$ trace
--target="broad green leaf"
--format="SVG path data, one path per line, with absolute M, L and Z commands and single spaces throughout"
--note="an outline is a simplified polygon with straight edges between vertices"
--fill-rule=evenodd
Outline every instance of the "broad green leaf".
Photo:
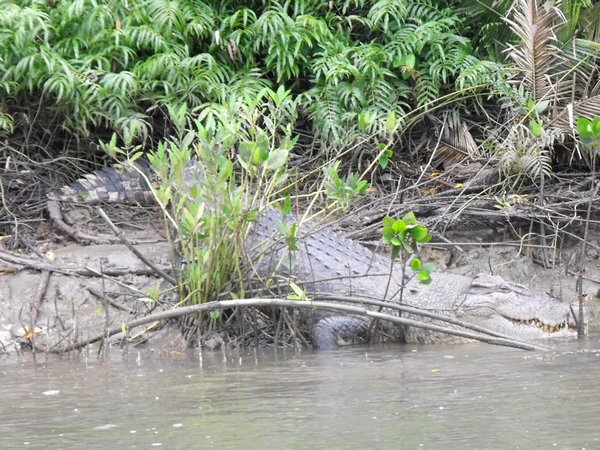
M 410 262 L 410 267 L 416 272 L 420 270 L 422 265 L 421 261 L 420 259 L 415 257 Z
M 593 138 L 594 134 L 594 130 L 592 124 L 592 122 L 588 119 L 583 117 L 579 117 L 577 122 L 577 126 L 579 133 L 582 138 Z
M 383 169 L 387 168 L 387 167 L 389 163 L 389 158 L 386 154 L 382 154 L 379 159 L 378 161 L 381 168 Z
M 427 271 L 420 271 L 417 276 L 419 281 L 424 284 L 429 284 L 432 280 L 431 276 L 430 275 Z
M 277 229 L 280 234 L 285 237 L 288 234 L 289 228 L 285 223 L 281 221 L 277 221 L 276 226 Z
M 532 135 L 537 138 L 541 136 L 542 135 L 543 127 L 543 123 L 540 119 L 540 121 L 535 120 L 531 120 L 529 124 L 529 128 Z
M 288 151 L 286 150 L 279 149 L 273 151 L 269 154 L 268 158 L 265 163 L 265 169 L 270 170 L 276 170 L 285 165 L 287 161 L 288 155 Z
M 415 212 L 409 211 L 410 212 L 406 213 L 402 220 L 407 224 L 405 225 L 416 225 L 417 223 L 416 217 L 414 213 Z
M 418 243 L 422 243 L 428 234 L 427 228 L 424 227 L 420 225 L 416 225 L 410 232 L 412 236 Z

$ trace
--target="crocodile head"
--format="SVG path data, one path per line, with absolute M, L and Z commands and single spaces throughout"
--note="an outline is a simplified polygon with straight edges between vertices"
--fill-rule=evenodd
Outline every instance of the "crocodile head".
M 457 316 L 462 319 L 501 333 L 527 339 L 558 337 L 572 337 L 577 335 L 577 326 L 574 316 L 576 308 L 572 309 L 569 304 L 549 297 L 545 298 L 533 294 L 530 290 L 519 284 L 509 282 L 499 277 L 482 274 L 475 278 L 470 286 L 469 293 L 458 309 Z

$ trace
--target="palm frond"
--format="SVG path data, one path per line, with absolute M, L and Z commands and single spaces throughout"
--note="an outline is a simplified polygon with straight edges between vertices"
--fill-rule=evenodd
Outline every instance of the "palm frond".
M 569 88 L 567 83 L 555 83 L 553 87 L 548 77 L 560 57 L 560 53 L 556 45 L 556 37 L 554 31 L 554 25 L 561 16 L 560 9 L 560 0 L 555 2 L 553 6 L 548 3 L 541 5 L 538 0 L 517 0 L 513 6 L 511 15 L 505 19 L 513 31 L 522 41 L 519 45 L 510 47 L 509 54 L 522 74 L 529 88 L 534 101 L 538 102 Z
M 577 119 L 580 117 L 593 118 L 599 116 L 600 118 L 600 94 L 592 97 L 576 101 L 565 106 L 560 113 L 553 117 L 551 124 L 562 129 L 567 130 L 576 129 L 577 123 Z

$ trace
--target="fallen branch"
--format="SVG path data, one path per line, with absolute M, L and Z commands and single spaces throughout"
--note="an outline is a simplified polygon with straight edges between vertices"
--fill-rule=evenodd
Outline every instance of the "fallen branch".
M 151 322 L 167 320 L 205 311 L 222 310 L 238 307 L 255 307 L 274 306 L 316 310 L 317 309 L 344 313 L 384 320 L 402 325 L 406 325 L 497 345 L 502 345 L 527 350 L 536 350 L 541 351 L 548 350 L 548 347 L 507 338 L 502 338 L 459 330 L 382 313 L 364 308 L 350 305 L 342 305 L 330 302 L 316 301 L 307 301 L 255 298 L 251 299 L 216 301 L 208 302 L 203 304 L 177 308 L 149 315 L 142 318 L 136 319 L 81 342 L 77 342 L 60 349 L 52 348 L 47 351 L 54 353 L 62 353 L 76 350 L 122 332 Z

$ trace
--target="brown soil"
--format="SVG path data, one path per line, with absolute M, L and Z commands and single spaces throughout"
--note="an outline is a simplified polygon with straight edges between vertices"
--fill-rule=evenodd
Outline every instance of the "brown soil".
M 102 334 L 134 319 L 173 305 L 162 305 L 151 299 L 148 292 L 160 290 L 162 280 L 151 271 L 122 244 L 103 244 L 83 245 L 56 238 L 51 242 L 47 233 L 29 252 L 8 252 L 6 248 L 0 250 L 0 352 L 28 351 L 32 343 L 28 336 L 23 337 L 23 328 L 36 324 L 42 331 L 32 339 L 36 351 L 59 351 L 70 345 Z M 429 245 L 424 250 L 423 259 L 438 261 L 440 270 L 448 270 L 467 275 L 474 275 L 479 272 L 490 272 L 531 287 L 535 291 L 562 296 L 575 303 L 577 299 L 574 276 L 566 272 L 576 271 L 577 246 L 564 251 L 555 259 L 561 263 L 551 269 L 546 269 L 532 262 L 523 249 L 516 246 L 493 243 L 473 244 L 474 235 L 470 232 L 468 242 L 457 233 L 453 244 L 443 243 Z M 146 257 L 164 270 L 169 272 L 168 246 L 160 231 L 160 218 L 156 212 L 130 208 L 112 210 L 113 219 L 121 216 L 120 229 L 126 233 L 128 239 L 137 241 L 136 247 Z M 109 346 L 131 341 L 157 352 L 184 352 L 186 345 L 175 327 L 149 329 L 145 326 L 131 330 L 95 344 L 93 352 Z M 584 292 L 593 293 L 597 291 L 600 278 L 600 263 L 598 259 L 598 241 L 596 235 L 590 242 L 585 268 Z M 99 220 L 92 220 L 93 208 L 69 208 L 66 218 L 73 223 L 88 223 L 87 233 L 101 232 L 107 234 Z M 488 241 L 489 236 L 479 235 L 480 240 Z

